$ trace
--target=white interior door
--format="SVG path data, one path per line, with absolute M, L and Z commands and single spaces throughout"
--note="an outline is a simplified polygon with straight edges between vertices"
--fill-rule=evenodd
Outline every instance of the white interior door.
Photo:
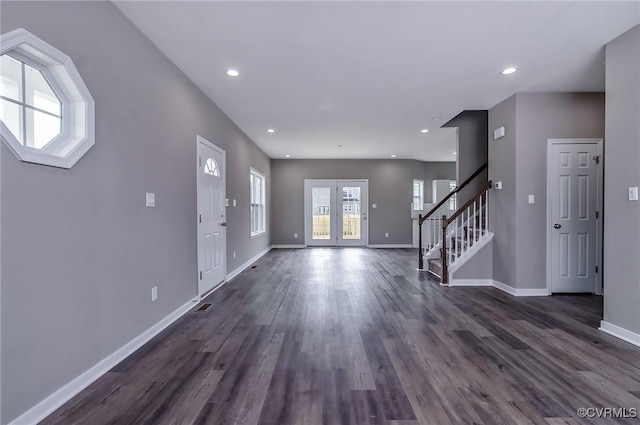
M 597 247 L 599 240 L 597 233 L 598 185 L 598 143 L 565 143 L 552 141 L 549 146 L 548 163 L 549 201 L 550 281 L 551 292 L 596 292 L 597 278 L 596 270 L 597 264 Z
M 310 246 L 366 246 L 368 242 L 368 182 L 364 180 L 305 180 L 305 245 Z
M 226 198 L 225 187 L 225 152 L 221 149 L 198 136 L 197 145 L 198 167 L 198 218 L 198 241 L 199 295 L 203 295 L 215 288 L 225 280 L 226 272 L 226 217 L 225 202 Z

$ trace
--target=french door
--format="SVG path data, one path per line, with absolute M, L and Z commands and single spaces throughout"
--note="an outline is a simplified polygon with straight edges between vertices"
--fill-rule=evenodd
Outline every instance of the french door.
M 368 180 L 305 180 L 305 245 L 310 246 L 366 246 L 368 242 Z

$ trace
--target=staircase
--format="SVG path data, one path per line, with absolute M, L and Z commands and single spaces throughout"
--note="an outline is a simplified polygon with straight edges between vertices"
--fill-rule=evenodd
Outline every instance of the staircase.
M 485 245 L 493 236 L 487 229 L 488 218 L 488 195 L 493 183 L 489 180 L 471 199 L 449 216 L 440 213 L 448 210 L 446 206 L 449 199 L 467 185 L 485 169 L 488 164 L 484 164 L 468 179 L 454 190 L 423 217 L 419 215 L 419 269 L 424 270 L 436 276 L 443 285 L 448 285 L 451 275 Z M 427 266 L 425 270 L 425 260 Z

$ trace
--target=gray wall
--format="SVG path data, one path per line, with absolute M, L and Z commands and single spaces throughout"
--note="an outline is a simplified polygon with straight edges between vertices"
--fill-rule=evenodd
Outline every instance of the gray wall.
M 228 210 L 228 252 L 237 251 L 237 259 L 230 258 L 227 271 L 231 271 L 269 246 L 269 233 L 252 241 L 249 237 L 249 166 L 259 169 L 270 180 L 270 160 L 109 2 L 2 2 L 1 31 L 23 27 L 71 56 L 96 101 L 96 145 L 70 170 L 22 163 L 3 145 L 1 149 L 2 277 L 2 423 L 9 422 L 197 295 L 196 208 L 196 137 L 198 133 L 227 151 L 227 197 L 238 199 L 238 208 Z M 155 191 L 157 208 L 144 208 L 144 192 Z M 159 300 L 151 304 L 151 286 L 158 286 Z
M 424 179 L 428 197 L 432 179 L 455 179 L 455 163 L 433 163 L 410 160 L 298 160 L 273 159 L 272 164 L 272 182 L 273 188 L 272 201 L 275 208 L 271 220 L 272 241 L 273 245 L 288 244 L 304 244 L 304 179 L 369 179 L 369 204 L 376 203 L 377 209 L 369 208 L 369 244 L 412 244 L 411 218 L 412 186 L 412 179 Z M 389 232 L 389 238 L 384 237 L 385 232 Z M 298 233 L 298 238 L 294 239 L 294 233 Z
M 488 124 L 488 111 L 484 110 L 468 110 L 461 113 L 442 126 L 443 127 L 458 127 L 457 167 L 457 181 L 460 185 L 488 160 L 488 148 L 487 144 Z M 485 170 L 478 176 L 466 187 L 459 192 L 457 196 L 457 205 L 461 206 L 476 194 L 487 180 L 488 172 Z
M 606 114 L 605 187 L 604 284 L 604 320 L 633 332 L 640 333 L 640 253 L 640 202 L 628 202 L 627 187 L 640 186 L 640 93 L 640 25 L 636 27 L 606 45 Z
M 490 201 L 489 228 L 494 234 L 493 247 L 493 279 L 506 284 L 515 285 L 516 279 L 516 252 L 519 247 L 516 244 L 516 235 L 519 230 L 516 226 L 515 206 L 516 194 L 516 115 L 517 107 L 515 94 L 491 109 L 488 114 L 489 130 L 489 142 L 488 146 L 489 164 L 488 172 L 489 178 L 495 182 L 502 181 L 503 189 L 490 191 L 489 197 Z M 505 136 L 497 140 L 493 140 L 493 130 L 502 126 L 505 126 Z
M 516 185 L 515 213 L 516 217 L 516 244 L 518 248 L 517 275 L 516 279 L 518 288 L 546 288 L 544 273 L 546 273 L 547 193 L 546 175 L 547 171 L 547 140 L 553 138 L 604 138 L 604 128 L 605 114 L 604 93 L 518 93 L 517 98 Z M 535 204 L 528 204 L 528 194 L 535 195 Z
M 499 126 L 505 125 L 507 134 L 504 138 L 489 143 L 490 178 L 495 181 L 503 181 L 503 191 L 492 190 L 490 198 L 491 226 L 495 233 L 494 275 L 496 280 L 517 288 L 546 288 L 546 221 L 547 215 L 546 166 L 547 140 L 553 138 L 604 138 L 604 93 L 518 93 L 500 104 L 489 111 L 490 135 Z M 535 195 L 535 204 L 528 204 L 528 194 Z M 514 115 L 516 120 L 515 130 L 512 125 Z

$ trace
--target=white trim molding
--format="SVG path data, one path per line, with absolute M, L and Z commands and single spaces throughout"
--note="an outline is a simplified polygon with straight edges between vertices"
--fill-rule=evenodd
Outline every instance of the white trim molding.
M 599 330 L 620 339 L 636 346 L 640 347 L 640 334 L 633 332 L 603 320 L 601 322 Z
M 448 286 L 453 287 L 493 287 L 493 279 L 450 279 Z
M 379 249 L 383 249 L 404 248 L 413 248 L 413 244 L 371 244 L 367 245 L 368 248 Z
M 226 281 L 225 283 L 230 281 L 236 277 L 242 272 L 250 266 L 259 259 L 268 253 L 272 249 L 271 245 L 264 250 L 259 253 L 255 256 L 237 268 L 226 276 Z
M 546 288 L 514 288 L 510 286 L 496 280 L 493 280 L 493 286 L 498 289 L 509 294 L 517 297 L 548 296 L 549 294 Z
M 39 71 L 45 76 L 52 89 L 61 101 L 61 133 L 40 149 L 24 145 L 0 120 L 1 137 L 7 147 L 22 161 L 69 169 L 95 144 L 95 102 L 71 58 L 51 45 L 22 28 L 0 35 L 0 56 L 8 53 L 16 60 L 30 66 Z M 21 104 L 24 109 L 26 104 Z
M 272 249 L 302 249 L 306 248 L 306 245 L 302 244 L 275 244 L 277 245 L 272 245 Z
M 12 421 L 9 425 L 35 424 L 41 421 L 73 397 L 86 388 L 161 332 L 191 310 L 199 300 L 199 296 L 184 304 L 126 344 L 68 383 L 31 408 L 20 416 Z
M 516 291 L 516 289 L 499 281 L 493 279 L 492 283 L 494 287 L 502 291 L 514 296 L 517 296 Z
M 484 248 L 488 244 L 493 240 L 494 236 L 493 232 L 488 232 L 479 240 L 474 242 L 474 243 L 468 250 L 464 252 L 462 256 L 450 266 L 449 271 L 449 276 L 451 276 L 470 260 L 473 256 Z

